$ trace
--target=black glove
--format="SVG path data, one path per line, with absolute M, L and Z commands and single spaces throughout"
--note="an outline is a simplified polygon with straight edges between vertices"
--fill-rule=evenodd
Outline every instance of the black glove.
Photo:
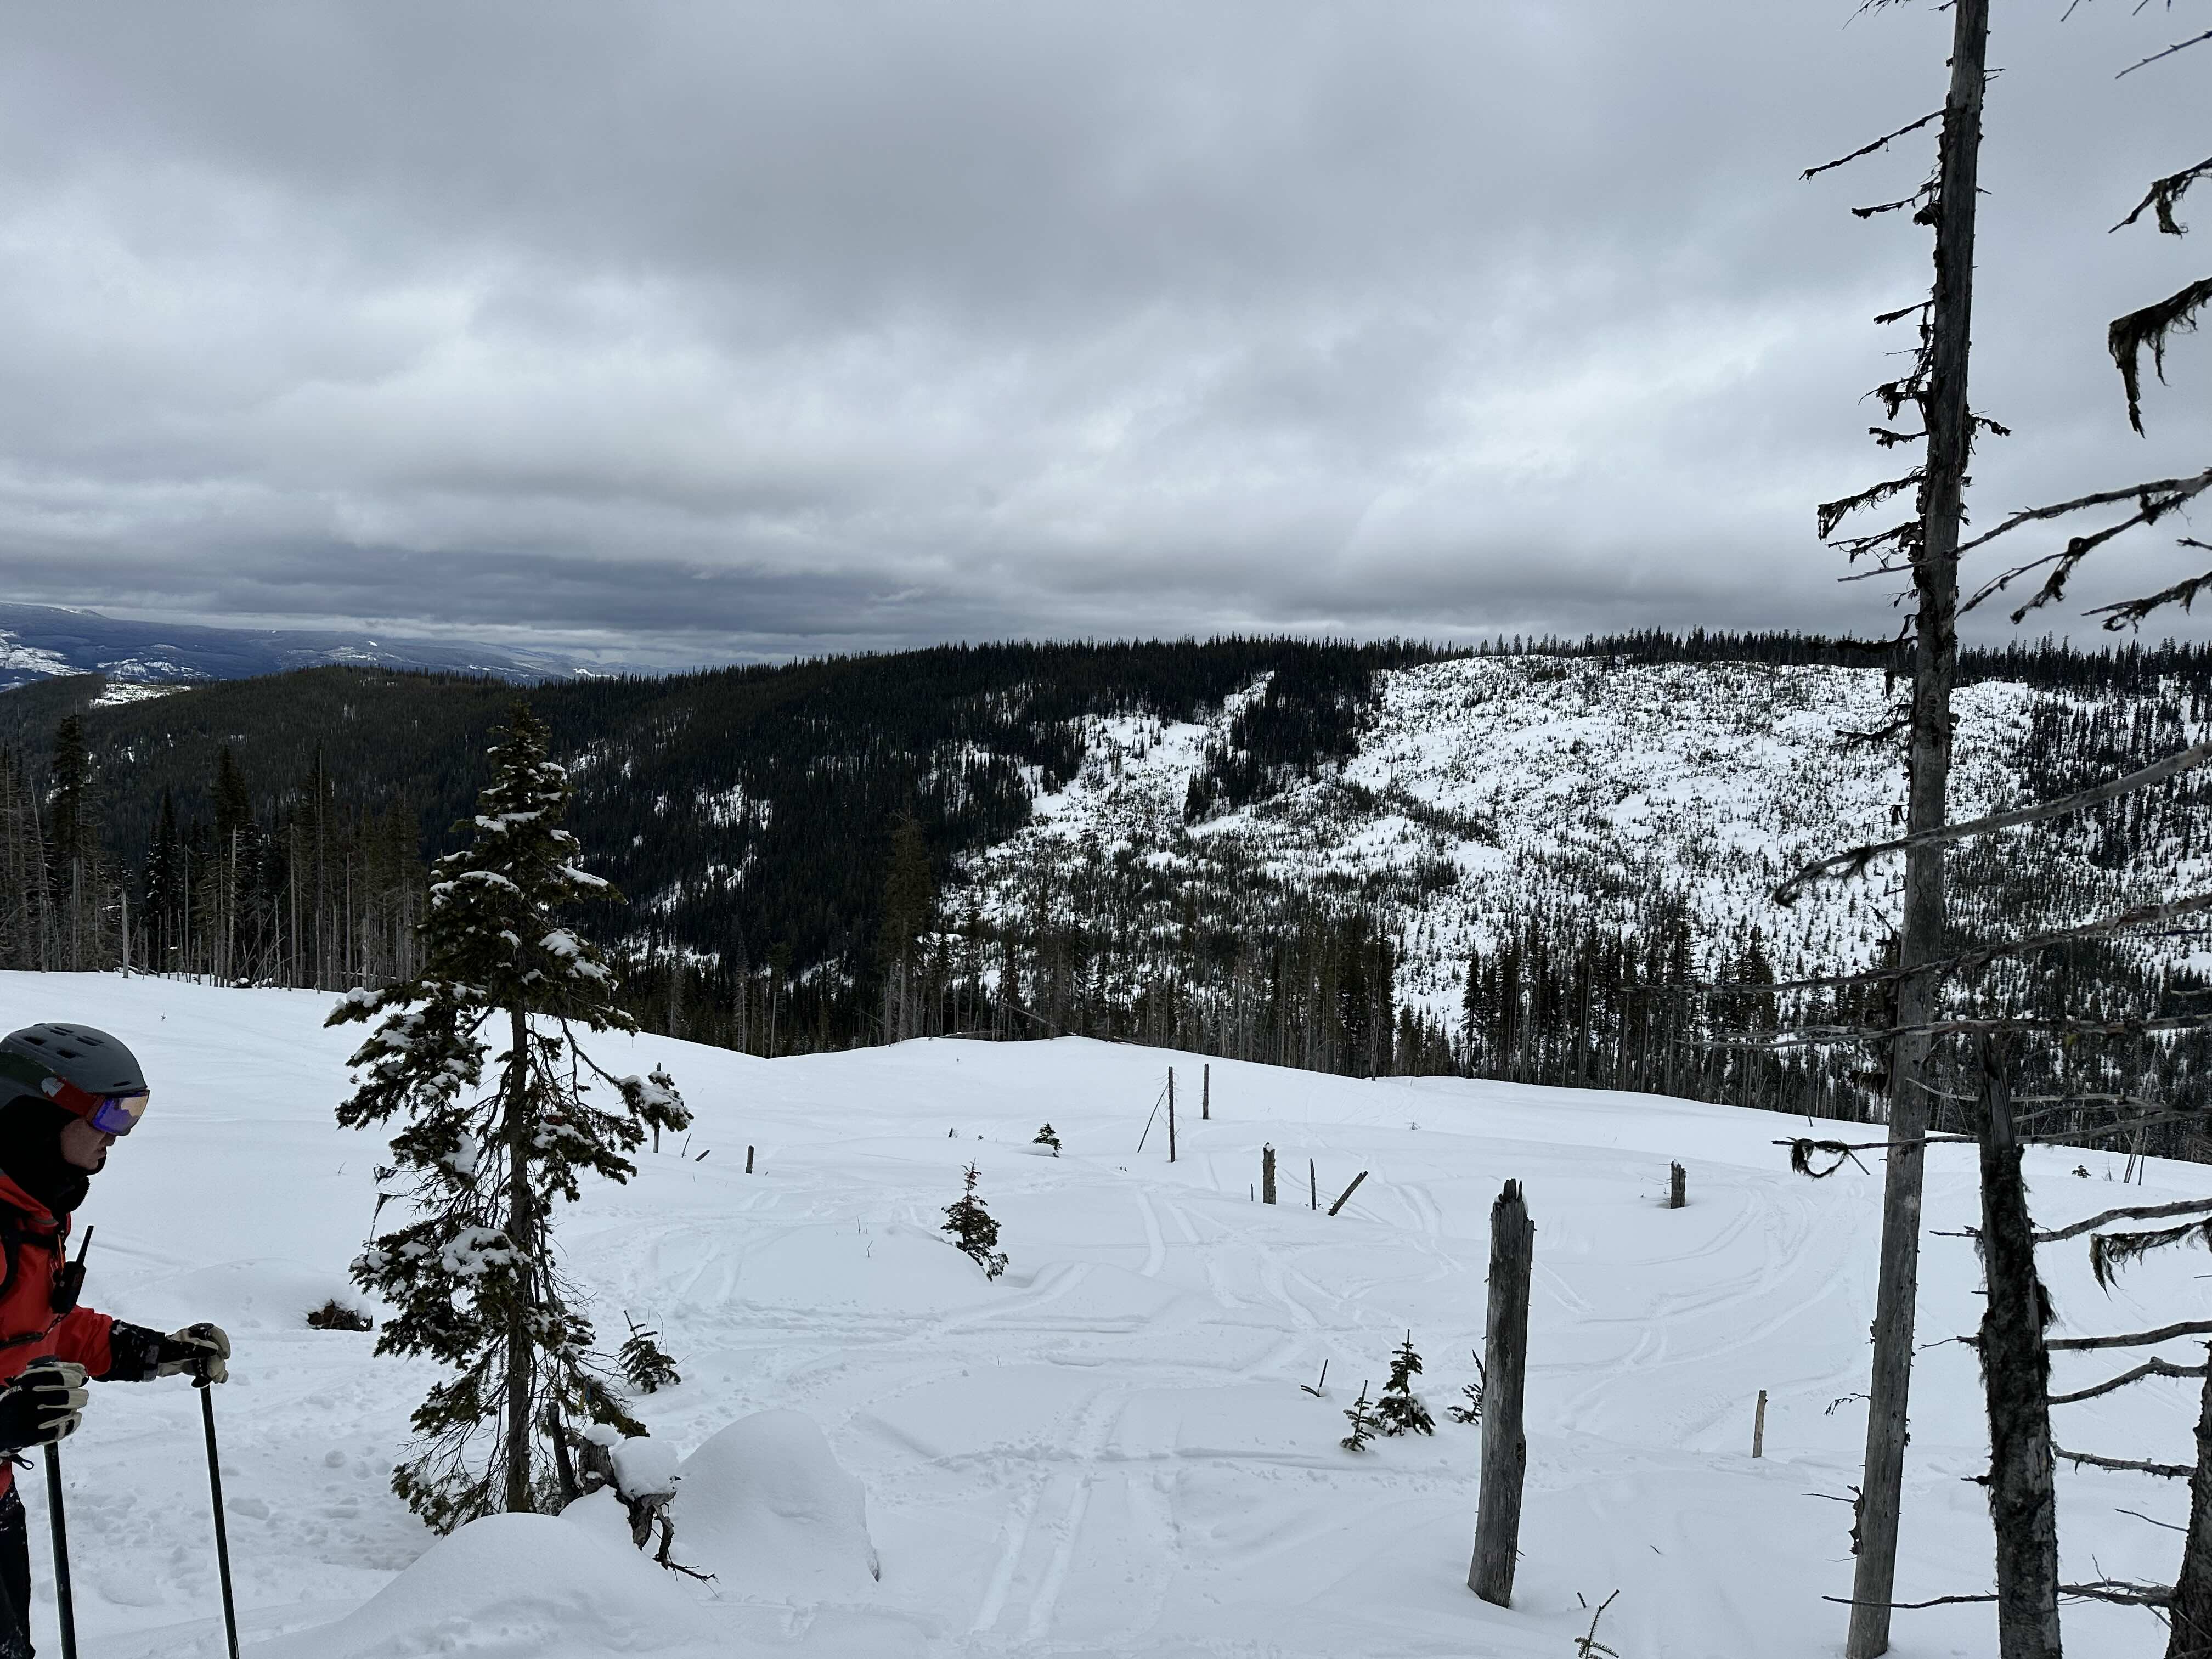
M 56 1443 L 75 1431 L 88 1399 L 85 1367 L 50 1355 L 36 1358 L 0 1393 L 0 1452 Z
M 159 1377 L 181 1374 L 191 1374 L 197 1388 L 227 1380 L 227 1360 L 231 1352 L 230 1341 L 222 1328 L 210 1322 L 198 1322 L 159 1338 L 155 1350 L 153 1376 Z

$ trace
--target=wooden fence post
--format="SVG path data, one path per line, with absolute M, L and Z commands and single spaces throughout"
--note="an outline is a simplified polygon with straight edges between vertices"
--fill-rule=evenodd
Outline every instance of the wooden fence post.
M 1755 1411 L 1752 1454 L 1753 1459 L 1763 1459 L 1763 1443 L 1768 1397 L 1767 1391 L 1762 1388 L 1758 1394 Z
M 1202 1066 L 1201 1121 L 1210 1121 L 1210 1063 Z
M 1368 1171 L 1363 1170 L 1358 1173 L 1335 1201 L 1327 1213 L 1331 1217 L 1334 1217 L 1367 1177 Z
M 1679 1162 L 1671 1163 L 1668 1207 L 1672 1209 L 1684 1208 L 1686 1202 L 1686 1170 Z
M 1318 1211 L 1317 1172 L 1314 1160 L 1310 1158 L 1309 1162 L 1310 1179 L 1310 1205 L 1312 1209 Z
M 1169 1160 L 1171 1164 L 1176 1161 L 1176 1121 L 1174 1070 L 1170 1066 L 1167 1076 L 1167 1095 Z
M 1476 1537 L 1468 1583 L 1476 1595 L 1497 1606 L 1510 1606 L 1516 1563 L 1519 1525 L 1527 1459 L 1523 1414 L 1528 1315 L 1533 1257 L 1533 1227 L 1518 1182 L 1509 1180 L 1493 1204 L 1486 1339 L 1481 1464 Z
M 1261 1202 L 1270 1205 L 1277 1203 L 1276 1154 L 1271 1144 L 1263 1146 L 1261 1165 Z

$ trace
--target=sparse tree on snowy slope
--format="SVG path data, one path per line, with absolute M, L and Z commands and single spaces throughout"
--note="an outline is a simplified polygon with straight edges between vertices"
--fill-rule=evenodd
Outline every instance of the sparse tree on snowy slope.
M 957 1248 L 976 1261 L 993 1280 L 1004 1272 L 1008 1263 L 1008 1255 L 996 1249 L 1000 1227 L 976 1192 L 980 1171 L 972 1164 L 965 1169 L 963 1195 L 944 1210 L 947 1218 L 940 1229 L 951 1236 Z
M 416 1455 L 394 1471 L 393 1489 L 440 1531 L 496 1510 L 536 1511 L 562 1497 L 550 1437 L 575 1418 L 612 1422 L 635 1434 L 588 1358 L 593 1329 L 554 1265 L 551 1200 L 575 1201 L 584 1175 L 624 1182 L 635 1170 L 629 1156 L 653 1128 L 684 1129 L 690 1117 L 666 1074 L 615 1078 L 592 1060 L 575 1033 L 635 1030 L 599 953 L 562 923 L 562 910 L 582 899 L 615 896 L 606 883 L 579 869 L 576 838 L 560 827 L 572 791 L 565 770 L 548 759 L 546 729 L 520 702 L 492 754 L 495 778 L 480 797 L 471 846 L 437 862 L 422 931 L 423 975 L 375 994 L 356 991 L 334 1011 L 328 1023 L 379 1022 L 353 1058 L 355 1093 L 337 1109 L 341 1124 L 364 1128 L 402 1120 L 377 1206 L 398 1201 L 406 1218 L 374 1239 L 354 1267 L 355 1281 L 395 1307 L 378 1340 L 379 1353 L 428 1354 L 459 1373 L 434 1386 L 413 1416 Z M 614 1099 L 609 1109 L 591 1103 L 595 1086 Z

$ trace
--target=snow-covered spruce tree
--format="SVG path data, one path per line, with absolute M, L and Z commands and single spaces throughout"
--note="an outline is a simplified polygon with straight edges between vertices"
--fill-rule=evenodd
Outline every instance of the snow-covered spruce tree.
M 341 1124 L 367 1129 L 398 1119 L 391 1170 L 380 1172 L 377 1212 L 396 1201 L 405 1218 L 374 1239 L 353 1267 L 355 1283 L 392 1305 L 376 1352 L 433 1357 L 458 1373 L 435 1385 L 414 1414 L 415 1456 L 394 1470 L 393 1489 L 441 1532 L 495 1510 L 532 1512 L 562 1498 L 551 1437 L 568 1420 L 598 1420 L 641 1433 L 599 1380 L 589 1353 L 593 1330 L 555 1265 L 550 1225 L 553 1200 L 575 1201 L 585 1175 L 624 1182 L 635 1170 L 629 1158 L 653 1128 L 682 1131 L 690 1117 L 666 1074 L 616 1078 L 596 1065 L 575 1033 L 635 1030 L 599 952 L 569 929 L 561 915 L 579 900 L 615 898 L 609 884 L 579 869 L 577 840 L 560 827 L 572 790 L 564 769 L 548 760 L 545 727 L 519 702 L 492 751 L 494 779 L 480 797 L 470 847 L 437 861 L 422 930 L 422 976 L 374 993 L 354 991 L 327 1022 L 378 1021 L 351 1060 L 355 1093 L 337 1109 Z M 589 1098 L 600 1087 L 611 1098 L 605 1109 Z
M 642 1326 L 624 1314 L 630 1334 L 618 1351 L 616 1361 L 625 1380 L 639 1392 L 649 1395 L 682 1382 L 672 1357 L 659 1345 L 659 1332 Z
M 1055 1158 L 1062 1149 L 1062 1142 L 1048 1122 L 1042 1126 L 1034 1139 L 1033 1144 L 1046 1146 Z
M 1412 1393 L 1411 1380 L 1422 1373 L 1422 1364 L 1410 1340 L 1410 1330 L 1400 1349 L 1395 1352 L 1385 1389 L 1375 1405 L 1375 1414 L 1384 1435 L 1399 1436 L 1415 1432 L 1432 1436 L 1434 1422 L 1425 1405 Z
M 979 1178 L 978 1169 L 971 1164 L 965 1170 L 963 1196 L 945 1208 L 945 1220 L 941 1230 L 953 1236 L 955 1246 L 982 1267 L 988 1279 L 994 1279 L 1005 1271 L 1009 1261 L 1006 1253 L 996 1249 L 1000 1224 L 990 1215 L 975 1191 Z

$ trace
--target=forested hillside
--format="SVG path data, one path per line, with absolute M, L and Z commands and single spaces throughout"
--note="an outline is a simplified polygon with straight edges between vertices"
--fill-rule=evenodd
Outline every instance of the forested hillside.
M 1891 904 L 1880 874 L 1778 910 L 1767 891 L 1805 859 L 1887 831 L 1899 784 L 1884 749 L 1849 737 L 1883 725 L 1891 687 L 1880 653 L 1805 637 L 1695 635 L 1523 643 L 1469 657 L 1404 643 L 1354 646 L 1276 641 L 965 647 L 650 679 L 548 684 L 528 693 L 580 785 L 572 827 L 628 901 L 580 920 L 625 957 L 631 999 L 649 1025 L 759 1052 L 834 1048 L 939 1031 L 1123 1036 L 1354 1074 L 1455 1070 L 1562 1084 L 1613 1084 L 1848 1116 L 1863 1106 L 1856 1060 L 1790 1062 L 1713 1043 L 1784 1015 L 1851 1013 L 1814 1000 L 1685 996 L 1686 983 L 1842 971 L 1882 960 Z M 0 696 L 0 960 L 24 967 L 111 963 L 333 988 L 406 973 L 425 860 L 452 846 L 512 687 L 480 680 L 330 668 L 99 707 L 94 676 Z M 1969 657 L 1960 707 L 1959 811 L 2048 797 L 2173 751 L 2212 717 L 2212 652 L 2174 647 L 2087 655 L 2047 645 Z M 2078 820 L 1991 842 L 1954 859 L 1969 932 L 2069 918 L 2113 901 L 2173 892 L 2203 870 L 2203 793 L 2186 780 Z M 2141 1007 L 2200 986 L 2191 940 L 2081 946 L 1979 991 L 2009 1006 L 2057 998 Z M 2204 1057 L 2186 1042 L 2081 1061 L 2100 1078 L 2196 1095 Z

